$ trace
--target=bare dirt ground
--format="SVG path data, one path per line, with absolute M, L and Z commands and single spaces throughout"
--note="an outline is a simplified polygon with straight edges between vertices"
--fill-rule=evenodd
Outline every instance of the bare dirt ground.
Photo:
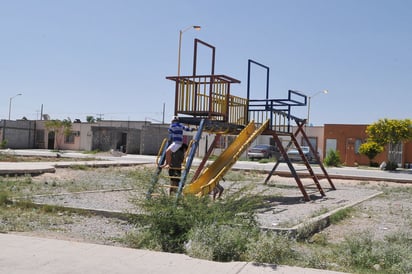
M 409 231 L 412 226 L 412 186 L 403 184 L 383 182 L 344 180 L 334 180 L 337 191 L 326 191 L 326 197 L 321 197 L 318 193 L 312 194 L 312 202 L 304 202 L 302 196 L 293 179 L 284 177 L 274 176 L 268 185 L 263 185 L 264 175 L 253 174 L 250 178 L 234 183 L 229 176 L 223 184 L 227 191 L 232 191 L 245 185 L 252 185 L 251 191 L 267 197 L 267 205 L 257 213 L 259 220 L 263 226 L 269 228 L 290 227 L 316 216 L 351 203 L 355 203 L 351 216 L 336 224 L 332 224 L 321 232 L 325 234 L 329 242 L 338 242 L 355 232 L 368 231 L 378 238 L 401 231 Z M 83 170 L 57 169 L 56 173 L 48 173 L 34 177 L 32 183 L 36 193 L 46 193 L 55 195 L 36 196 L 33 201 L 46 204 L 128 212 L 137 210 L 135 205 L 130 202 L 130 198 L 143 195 L 146 189 L 137 189 L 132 179 L 127 177 L 126 173 L 141 167 L 114 167 Z M 87 215 L 69 214 L 61 212 L 66 221 L 56 221 L 47 225 L 34 223 L 25 233 L 31 235 L 115 245 L 126 245 L 116 240 L 135 228 L 123 220 L 95 215 Z M 323 187 L 328 190 L 327 184 Z
M 374 236 L 375 239 L 381 239 L 387 236 L 395 233 L 410 232 L 412 228 L 412 205 L 411 201 L 412 195 L 412 186 L 405 184 L 399 184 L 391 182 L 368 182 L 367 187 L 380 190 L 382 194 L 370 199 L 364 201 L 354 207 L 355 210 L 349 218 L 345 219 L 337 224 L 330 226 L 323 231 L 327 234 L 328 241 L 333 242 L 341 242 L 345 237 L 357 232 L 367 232 Z M 364 186 L 365 182 L 347 181 L 342 181 L 341 184 L 352 185 L 356 188 L 360 185 Z

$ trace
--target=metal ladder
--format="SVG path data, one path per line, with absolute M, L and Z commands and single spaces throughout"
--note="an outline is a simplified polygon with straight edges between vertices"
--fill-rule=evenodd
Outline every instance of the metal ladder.
M 336 189 L 333 183 L 315 150 L 311 144 L 306 134 L 303 129 L 305 122 L 306 121 L 300 122 L 297 121 L 298 129 L 293 133 L 279 133 L 275 131 L 272 132 L 272 135 L 277 146 L 281 154 L 281 158 L 283 158 L 288 166 L 300 190 L 303 195 L 305 201 L 310 201 L 311 199 L 306 190 L 307 185 L 305 186 L 302 182 L 300 177 L 297 171 L 289 158 L 287 154 L 288 149 L 293 145 L 295 146 L 298 151 L 305 166 L 305 170 L 309 171 L 309 175 L 312 179 L 317 189 L 322 196 L 326 196 L 324 191 L 317 176 L 313 170 L 311 165 L 308 160 L 305 156 L 296 138 L 299 133 L 301 134 L 319 164 L 324 176 L 328 181 L 331 189 L 336 190 Z M 269 173 L 264 183 L 267 184 L 271 177 L 275 172 L 280 163 L 280 159 L 277 159 L 277 161 L 272 169 Z M 284 148 L 279 135 L 290 136 L 290 141 Z
M 202 119 L 197 130 L 195 137 L 188 146 L 188 151 L 186 154 L 184 162 L 184 168 L 182 168 L 182 174 L 180 178 L 179 184 L 177 188 L 178 190 L 176 194 L 176 199 L 180 196 L 183 188 L 185 184 L 193 162 L 194 157 L 199 145 L 199 141 L 201 138 L 205 122 L 206 120 Z M 161 165 L 164 163 L 166 156 L 166 151 L 169 145 L 169 140 L 165 139 L 162 144 L 159 150 L 158 155 L 156 159 L 156 164 L 157 168 L 151 179 L 150 185 L 148 190 L 146 194 L 146 199 L 151 199 L 152 196 L 156 195 L 154 192 L 158 185 L 159 178 L 162 171 Z M 168 185 L 164 185 L 164 187 L 173 187 L 175 186 Z M 170 179 L 170 176 L 165 176 Z

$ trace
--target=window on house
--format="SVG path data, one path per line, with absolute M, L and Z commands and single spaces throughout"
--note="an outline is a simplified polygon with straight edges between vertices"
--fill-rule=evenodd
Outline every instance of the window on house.
M 326 139 L 326 152 L 327 154 L 329 150 L 333 150 L 336 151 L 337 149 L 337 139 Z
M 75 136 L 79 136 L 80 135 L 78 131 L 72 131 L 71 133 L 65 136 L 64 143 L 69 144 L 73 144 L 75 141 Z
M 359 154 L 359 149 L 362 143 L 362 140 L 361 139 L 357 139 L 355 140 L 354 149 L 356 154 Z

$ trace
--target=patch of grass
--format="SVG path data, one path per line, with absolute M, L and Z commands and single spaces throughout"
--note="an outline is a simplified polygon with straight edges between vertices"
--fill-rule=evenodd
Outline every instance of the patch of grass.
M 0 153 L 0 162 L 42 162 L 47 161 L 47 162 L 51 161 L 55 162 L 68 161 L 94 161 L 101 160 L 94 158 L 90 157 L 84 158 L 78 159 L 80 158 L 59 157 L 55 156 L 21 156 L 12 154 L 4 153 Z
M 246 181 L 256 182 L 260 182 L 262 180 L 262 176 L 259 172 L 253 171 L 246 171 L 240 170 L 242 171 L 230 171 L 224 176 L 225 180 L 233 182 Z
M 384 187 L 381 189 L 384 193 L 384 195 L 390 195 L 394 194 L 399 195 L 399 194 L 403 195 L 403 194 L 407 195 L 411 195 L 412 193 L 412 187 L 398 186 L 400 187 Z
M 97 150 L 85 151 L 81 152 L 84 154 L 97 154 L 101 152 L 99 149 L 95 149 Z
M 86 165 L 82 164 L 77 164 L 73 165 L 69 165 L 71 166 L 68 168 L 75 170 L 86 170 L 90 169 L 90 167 Z
M 362 232 L 349 237 L 346 237 L 344 242 L 338 246 L 336 251 L 340 254 L 340 264 L 348 267 L 354 271 L 367 273 L 380 270 L 384 273 L 412 273 L 412 238 L 410 233 L 397 233 L 387 237 L 382 241 L 374 241 L 372 235 L 368 232 Z
M 9 194 L 4 191 L 0 191 L 0 206 L 4 206 L 11 203 L 11 201 L 9 197 Z
M 31 194 L 36 190 L 38 186 L 34 185 L 32 177 L 28 175 L 28 176 L 3 177 L 0 177 L 0 191 L 6 192 L 7 193 L 11 196 L 19 196 L 27 194 Z
M 312 218 L 315 217 L 322 215 L 330 211 L 329 210 L 329 209 L 325 207 L 321 207 L 320 209 L 314 212 L 311 216 Z
M 322 228 L 327 226 L 327 220 L 323 219 L 325 220 L 320 220 L 317 222 L 308 222 L 303 225 L 299 227 L 295 237 L 300 241 L 305 241 L 310 237 L 316 233 L 322 230 Z
M 44 211 L 43 209 L 34 207 L 29 201 L 25 203 L 20 203 L 15 205 L 11 205 L 7 207 L 0 207 L 0 214 L 2 217 L 0 223 L 0 232 L 7 232 L 11 231 L 24 232 L 36 230 L 46 230 L 48 229 L 53 230 L 56 225 L 71 223 L 71 219 L 70 215 L 66 212 L 58 211 Z
M 3 162 L 16 162 L 18 161 L 18 157 L 15 156 L 15 155 L 4 153 L 0 153 L 0 161 Z
M 244 172 L 236 172 L 230 171 L 224 176 L 225 180 L 233 182 L 244 181 L 246 181 L 248 177 L 248 174 Z
M 315 234 L 312 238 L 320 236 L 312 242 L 316 244 L 294 246 L 298 251 L 298 258 L 290 263 L 290 265 L 320 269 L 324 269 L 340 271 L 347 273 L 412 273 L 412 236 L 410 232 L 404 233 L 398 231 L 382 240 L 375 240 L 372 234 L 366 231 L 352 234 L 346 237 L 342 243 L 336 244 L 331 244 L 324 240 L 321 233 Z
M 276 162 L 276 159 L 274 158 L 263 158 L 258 161 L 258 162 L 263 164 L 266 163 Z
M 345 219 L 351 216 L 355 210 L 353 207 L 347 207 L 345 208 L 340 210 L 331 215 L 329 219 L 331 224 L 336 224 Z
M 324 246 L 326 246 L 328 243 L 327 236 L 323 233 L 317 233 L 313 235 L 312 236 L 308 241 L 310 243 L 319 245 Z

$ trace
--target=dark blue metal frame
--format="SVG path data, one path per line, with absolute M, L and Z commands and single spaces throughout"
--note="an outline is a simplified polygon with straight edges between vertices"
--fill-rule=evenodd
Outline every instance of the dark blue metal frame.
M 270 99 L 269 88 L 269 76 L 270 68 L 260 63 L 250 59 L 248 61 L 247 97 L 248 103 L 247 120 L 245 121 L 249 122 L 250 112 L 259 111 L 266 111 L 270 112 L 271 125 L 273 124 L 274 114 L 277 113 L 281 113 L 288 117 L 288 129 L 290 126 L 290 120 L 302 121 L 305 120 L 291 115 L 292 107 L 302 106 L 306 106 L 308 101 L 307 96 L 301 92 L 293 90 L 288 90 L 288 98 Z M 266 71 L 266 99 L 250 99 L 250 91 L 251 69 L 252 65 L 256 65 L 265 69 Z
M 202 134 L 205 122 L 205 119 L 202 119 L 196 133 L 195 137 L 194 142 L 191 147 L 191 149 L 187 158 L 185 167 L 183 170 L 177 193 L 176 194 L 176 198 L 180 198 L 179 197 L 186 182 L 187 178 L 188 175 L 192 165 L 193 160 L 195 156 Z

